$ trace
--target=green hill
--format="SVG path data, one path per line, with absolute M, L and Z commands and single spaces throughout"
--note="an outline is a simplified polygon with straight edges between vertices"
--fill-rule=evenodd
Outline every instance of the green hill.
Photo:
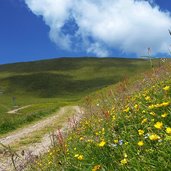
M 149 64 L 147 60 L 127 59 L 117 59 L 105 58 L 101 59 L 93 58 L 60 58 L 62 59 L 57 59 L 33 62 L 2 65 L 0 67 L 0 88 L 6 93 L 10 95 L 17 95 L 24 94 L 31 95 L 35 97 L 60 97 L 66 95 L 70 96 L 76 94 L 83 95 L 110 84 L 116 83 L 124 78 L 129 77 L 139 72 L 145 71 L 145 70 L 150 68 Z
M 133 59 L 111 58 L 62 58 L 56 59 L 39 61 L 31 62 L 0 65 L 0 133 L 5 133 L 16 128 L 41 118 L 51 113 L 61 106 L 78 102 L 83 97 L 88 94 L 112 84 L 114 84 L 122 80 L 150 69 L 149 61 L 141 59 Z M 17 115 L 6 114 L 8 111 L 16 107 L 24 106 L 31 105 L 29 108 L 21 110 Z M 154 65 L 159 65 L 156 61 Z

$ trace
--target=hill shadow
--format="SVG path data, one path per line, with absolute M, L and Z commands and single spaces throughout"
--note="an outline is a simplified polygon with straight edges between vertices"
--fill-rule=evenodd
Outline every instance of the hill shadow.
M 35 72 L 52 71 L 56 70 L 61 71 L 66 71 L 71 70 L 78 69 L 82 67 L 81 62 L 85 60 L 85 58 L 58 58 L 60 59 L 43 60 L 39 61 L 27 62 L 18 63 L 10 64 L 0 65 L 0 71 L 12 72 L 17 73 L 21 73 L 25 72 L 26 73 Z
M 82 95 L 93 91 L 99 89 L 103 87 L 117 82 L 121 80 L 121 77 L 119 76 L 104 78 L 97 78 L 86 80 L 74 80 L 72 76 L 50 73 L 34 73 L 36 74 L 22 75 L 13 76 L 3 79 L 1 79 L 1 82 L 3 82 L 7 85 L 6 93 L 10 94 L 25 93 L 31 94 L 33 96 L 43 97 L 46 98 L 63 96 L 68 95 L 66 96 L 72 95 L 70 96 L 77 95 Z

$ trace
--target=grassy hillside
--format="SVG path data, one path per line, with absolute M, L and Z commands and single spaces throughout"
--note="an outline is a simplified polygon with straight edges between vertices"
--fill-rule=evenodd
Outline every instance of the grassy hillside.
M 6 93 L 21 94 L 26 94 L 39 97 L 57 97 L 65 95 L 72 95 L 76 93 L 83 95 L 95 90 L 98 88 L 101 88 L 107 85 L 115 83 L 122 80 L 123 78 L 128 76 L 133 75 L 137 72 L 141 72 L 145 70 L 149 67 L 148 61 L 143 60 L 127 59 L 111 59 L 107 58 L 103 59 L 91 58 L 72 58 L 74 59 L 66 58 L 65 58 L 51 60 L 23 63 L 4 65 L 0 66 L 0 73 L 1 89 L 5 89 Z
M 8 132 L 21 126 L 41 118 L 53 112 L 61 106 L 77 102 L 86 95 L 109 85 L 114 84 L 126 78 L 150 69 L 149 61 L 140 59 L 100 58 L 63 58 L 57 59 L 22 63 L 0 65 L 0 134 Z M 7 114 L 8 111 L 16 107 L 24 106 L 27 105 L 31 105 L 28 108 L 21 110 L 16 114 Z M 158 65 L 157 61 L 154 65 Z
M 115 170 L 122 171 L 140 171 L 171 170 L 171 117 L 171 62 L 162 67 L 146 73 L 130 79 L 126 79 L 122 82 L 99 91 L 85 98 L 84 107 L 86 110 L 84 117 L 80 123 L 76 126 L 65 140 L 59 131 L 56 137 L 58 145 L 51 149 L 46 156 L 41 159 L 35 161 L 34 165 L 31 168 L 31 170 L 46 170 L 85 171 L 105 171 L 111 171 Z

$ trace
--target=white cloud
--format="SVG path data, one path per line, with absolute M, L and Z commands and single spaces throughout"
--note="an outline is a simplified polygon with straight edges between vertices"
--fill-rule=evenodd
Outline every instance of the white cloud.
M 118 49 L 125 53 L 135 53 L 138 55 L 143 55 L 148 46 L 152 48 L 154 54 L 161 52 L 166 54 L 168 51 L 168 47 L 171 42 L 171 39 L 168 33 L 168 29 L 171 28 L 171 17 L 169 12 L 164 12 L 156 5 L 154 5 L 155 1 L 133 0 L 64 0 L 25 0 L 25 1 L 29 8 L 35 15 L 42 16 L 45 22 L 50 28 L 50 39 L 63 49 L 70 50 L 74 48 L 78 48 L 84 50 L 88 53 L 92 53 L 98 56 L 109 56 L 111 49 Z M 71 17 L 75 19 L 75 21 L 79 28 L 74 35 L 68 34 L 64 34 L 62 30 L 63 27 Z M 81 42 L 72 41 L 80 39 Z
M 99 57 L 105 57 L 109 56 L 109 54 L 108 50 L 105 49 L 101 44 L 97 43 L 91 43 L 89 48 L 88 46 L 87 49 L 87 53 L 94 53 L 95 54 Z

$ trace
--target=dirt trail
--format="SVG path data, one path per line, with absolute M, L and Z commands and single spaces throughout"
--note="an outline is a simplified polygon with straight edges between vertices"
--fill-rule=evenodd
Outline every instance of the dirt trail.
M 12 114 L 14 114 L 23 109 L 30 107 L 32 105 L 26 105 L 28 106 L 24 106 L 13 110 L 8 111 L 7 113 Z
M 33 133 L 42 129 L 51 124 L 67 112 L 69 112 L 69 110 L 74 110 L 74 123 L 78 122 L 80 119 L 82 115 L 82 111 L 81 111 L 80 107 L 76 106 L 70 106 L 66 107 L 63 107 L 54 115 L 50 117 L 43 120 L 39 121 L 33 125 L 27 127 L 15 132 L 8 135 L 6 137 L 0 138 L 0 143 L 1 143 L 7 146 L 12 144 L 21 140 L 22 138 L 27 137 Z M 28 146 L 24 147 L 24 146 L 19 148 L 21 149 L 17 151 L 18 154 L 22 154 L 20 153 L 24 150 L 25 155 L 22 158 L 18 159 L 18 163 L 21 165 L 19 170 L 22 170 L 23 162 L 30 154 L 34 156 L 38 156 L 48 151 L 48 150 L 51 145 L 50 135 L 49 134 L 45 134 L 42 138 L 40 143 L 29 144 Z M 12 171 L 12 166 L 11 159 L 8 157 L 2 159 L 2 156 L 0 156 L 0 171 Z M 68 122 L 64 122 L 61 130 L 63 132 L 67 130 L 68 128 Z

